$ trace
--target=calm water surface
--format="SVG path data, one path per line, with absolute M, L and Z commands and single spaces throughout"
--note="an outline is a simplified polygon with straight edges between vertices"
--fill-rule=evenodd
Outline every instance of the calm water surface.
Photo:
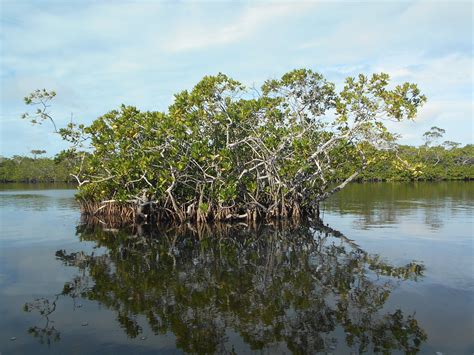
M 0 188 L 0 353 L 111 353 L 318 353 L 348 354 L 360 352 L 474 354 L 474 295 L 473 226 L 474 184 L 470 182 L 396 184 L 351 184 L 323 206 L 324 227 L 309 223 L 254 226 L 250 229 L 242 225 L 221 225 L 205 229 L 116 229 L 96 221 L 84 225 L 73 197 L 75 191 L 65 186 L 5 185 Z

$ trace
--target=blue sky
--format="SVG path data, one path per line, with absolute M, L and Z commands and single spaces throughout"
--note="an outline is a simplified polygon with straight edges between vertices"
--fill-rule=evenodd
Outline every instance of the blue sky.
M 0 155 L 27 154 L 32 149 L 46 149 L 51 156 L 65 147 L 50 125 L 32 126 L 18 117 L 26 110 L 22 98 L 36 88 L 54 89 L 58 93 L 52 112 L 59 126 L 66 124 L 73 113 L 75 121 L 86 123 L 124 103 L 146 110 L 166 110 L 176 92 L 191 87 L 205 75 L 223 72 L 247 85 L 259 86 L 266 79 L 280 76 L 291 69 L 304 67 L 318 71 L 340 86 L 346 76 L 383 71 L 390 74 L 394 83 L 409 81 L 416 82 L 429 99 L 414 122 L 389 125 L 402 135 L 401 143 L 419 145 L 423 132 L 436 125 L 447 130 L 445 138 L 465 144 L 473 142 L 473 2 L 444 1 L 371 1 L 365 2 L 295 1 L 291 2 L 263 1 L 51 1 L 0 0 L 1 42 L 1 98 L 0 121 L 1 134 Z

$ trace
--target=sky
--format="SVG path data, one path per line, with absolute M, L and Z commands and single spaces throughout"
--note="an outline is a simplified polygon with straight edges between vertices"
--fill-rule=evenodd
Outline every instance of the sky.
M 122 104 L 133 105 L 140 109 L 165 111 L 172 102 L 174 93 L 193 87 L 203 76 L 222 72 L 246 85 L 259 87 L 266 79 L 279 77 L 292 69 L 307 68 L 319 72 L 341 88 L 346 77 L 364 73 L 387 72 L 395 85 L 406 81 L 415 82 L 429 99 L 413 122 L 391 123 L 389 128 L 401 134 L 400 144 L 422 145 L 422 134 L 435 125 L 446 130 L 445 139 L 465 144 L 474 143 L 473 118 L 473 20 L 474 4 L 470 1 L 281 1 L 111 1 L 0 0 L 0 126 L 1 132 L 0 155 L 7 156 L 28 154 L 31 149 L 45 149 L 50 157 L 67 147 L 49 124 L 34 126 L 19 117 L 27 110 L 22 98 L 37 88 L 44 88 L 58 92 L 50 112 L 59 126 L 65 126 L 73 116 L 75 122 L 89 124 L 96 118 Z

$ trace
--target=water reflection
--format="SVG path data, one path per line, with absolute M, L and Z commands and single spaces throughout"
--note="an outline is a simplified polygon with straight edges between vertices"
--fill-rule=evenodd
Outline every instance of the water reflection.
M 72 199 L 73 193 L 69 190 L 53 190 L 33 191 L 30 194 L 27 190 L 23 191 L 4 191 L 0 190 L 0 208 L 3 211 L 13 210 L 32 211 L 45 211 L 54 208 L 62 210 L 70 210 L 77 209 L 77 203 Z
M 446 221 L 455 218 L 460 218 L 464 215 L 471 213 L 473 205 L 474 187 L 473 182 L 444 182 L 422 183 L 393 183 L 350 184 L 342 191 L 324 203 L 324 210 L 330 213 L 335 212 L 342 214 L 351 214 L 359 218 L 355 224 L 359 230 L 369 230 L 375 227 L 385 227 L 391 225 L 397 228 L 404 218 L 415 218 L 421 221 L 433 231 L 440 230 Z
M 130 338 L 142 337 L 145 321 L 156 335 L 172 332 L 176 338 L 176 347 L 186 352 L 207 353 L 234 351 L 235 335 L 253 350 L 270 349 L 289 350 L 296 353 L 312 353 L 350 347 L 353 351 L 388 352 L 398 349 L 407 353 L 416 353 L 427 337 L 413 316 L 399 309 L 391 312 L 384 309 L 384 304 L 397 284 L 406 280 L 419 280 L 425 267 L 415 262 L 396 267 L 387 263 L 377 255 L 370 255 L 345 236 L 329 227 L 312 223 L 297 225 L 268 224 L 250 227 L 243 225 L 222 225 L 194 227 L 186 226 L 147 230 L 146 226 L 139 228 L 105 228 L 98 223 L 88 222 L 77 227 L 77 234 L 82 241 L 91 241 L 101 248 L 90 254 L 60 250 L 55 255 L 65 265 L 78 269 L 78 275 L 64 285 L 63 289 L 52 299 L 38 299 L 24 305 L 27 312 L 38 312 L 45 318 L 45 328 L 32 327 L 30 333 L 47 343 L 60 340 L 60 334 L 51 324 L 57 302 L 66 297 L 95 301 L 114 311 L 118 322 Z
M 41 316 L 41 320 L 39 325 L 35 325 L 28 328 L 28 333 L 34 337 L 38 339 L 41 344 L 46 344 L 51 345 L 52 342 L 56 342 L 60 340 L 60 333 L 54 326 L 54 321 L 50 319 L 50 315 L 54 313 L 56 309 L 56 305 L 61 294 L 57 294 L 54 298 L 50 299 L 44 298 L 36 299 L 32 302 L 26 303 L 24 307 L 24 311 L 29 312 L 38 312 Z

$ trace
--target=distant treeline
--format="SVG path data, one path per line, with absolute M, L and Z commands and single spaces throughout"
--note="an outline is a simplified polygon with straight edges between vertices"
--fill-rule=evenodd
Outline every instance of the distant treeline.
M 10 158 L 0 157 L 0 182 L 24 182 L 28 183 L 45 182 L 71 182 L 76 181 L 69 174 L 74 170 L 74 166 L 67 160 L 60 160 L 56 158 L 36 158 L 25 156 L 18 156 L 16 155 Z
M 435 146 L 429 147 L 425 145 L 419 147 L 407 146 L 399 146 L 399 158 L 411 165 L 419 167 L 420 174 L 415 174 L 403 164 L 395 164 L 385 161 L 374 164 L 361 174 L 359 181 L 408 181 L 419 180 L 423 181 L 438 180 L 474 180 L 474 145 L 470 144 L 463 147 L 457 147 Z M 14 156 L 10 158 L 0 157 L 0 182 L 72 182 L 76 180 L 69 175 L 75 168 L 74 164 L 68 159 L 62 159 L 60 154 L 54 158 L 39 158 L 24 156 Z
M 474 145 L 470 144 L 463 147 L 455 146 L 451 146 L 445 142 L 445 144 L 436 146 L 431 146 L 423 145 L 419 147 L 407 146 L 403 145 L 398 147 L 398 155 L 400 160 L 395 160 L 395 164 L 385 161 L 381 161 L 370 166 L 361 175 L 360 181 L 410 181 L 463 180 L 474 180 Z M 413 170 L 406 168 L 402 161 L 407 162 L 409 166 L 413 166 L 417 167 L 415 175 Z

